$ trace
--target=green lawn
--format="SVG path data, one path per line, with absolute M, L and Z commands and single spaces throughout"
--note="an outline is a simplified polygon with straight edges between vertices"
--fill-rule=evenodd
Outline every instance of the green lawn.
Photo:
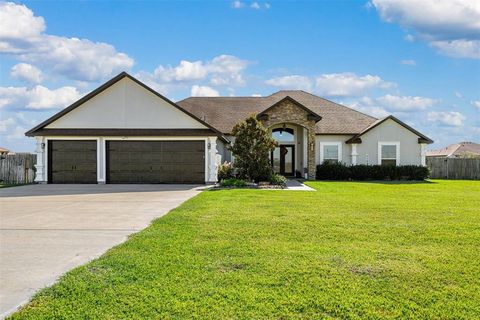
M 318 192 L 239 190 L 206 191 L 184 204 L 100 258 L 65 275 L 57 284 L 38 293 L 31 302 L 12 317 L 17 319 L 66 318 L 140 319 L 151 318 L 181 319 L 188 318 L 211 319 L 316 319 L 320 318 L 361 319 L 395 318 L 400 319 L 480 319 L 480 181 L 436 181 L 429 183 L 405 183 L 309 182 Z

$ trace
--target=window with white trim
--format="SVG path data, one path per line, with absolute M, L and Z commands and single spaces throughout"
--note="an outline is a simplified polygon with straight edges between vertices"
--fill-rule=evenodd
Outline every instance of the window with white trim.
M 321 163 L 327 162 L 334 163 L 341 162 L 341 157 L 342 151 L 341 146 L 341 142 L 321 142 L 320 145 L 320 157 Z
M 378 162 L 380 165 L 389 166 L 394 166 L 399 165 L 400 142 L 379 142 L 378 153 L 379 153 L 379 157 Z

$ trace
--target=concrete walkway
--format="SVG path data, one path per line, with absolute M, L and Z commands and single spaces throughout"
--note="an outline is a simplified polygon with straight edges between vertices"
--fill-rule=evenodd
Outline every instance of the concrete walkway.
M 199 193 L 202 187 L 191 185 L 30 185 L 0 189 L 0 319 L 13 312 L 22 304 L 26 303 L 36 291 L 51 284 L 62 274 L 99 256 L 112 247 L 126 240 L 129 235 L 145 228 L 154 219 L 163 215 L 183 202 Z
M 287 188 L 283 189 L 284 190 L 303 191 L 316 191 L 316 190 L 304 184 L 297 180 L 289 180 L 291 179 L 287 180 Z

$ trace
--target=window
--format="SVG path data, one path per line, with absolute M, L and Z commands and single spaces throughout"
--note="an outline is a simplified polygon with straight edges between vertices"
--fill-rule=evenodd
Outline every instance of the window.
M 276 128 L 272 130 L 272 138 L 276 140 L 276 141 L 287 142 L 293 142 L 294 140 L 294 130 L 290 128 Z
M 320 161 L 321 163 L 326 162 L 339 162 L 341 161 L 341 157 L 342 151 L 340 142 L 321 142 L 320 145 Z
M 379 142 L 379 146 L 378 150 L 379 156 L 378 163 L 382 165 L 389 166 L 394 166 L 399 165 L 399 150 L 400 146 L 399 142 Z

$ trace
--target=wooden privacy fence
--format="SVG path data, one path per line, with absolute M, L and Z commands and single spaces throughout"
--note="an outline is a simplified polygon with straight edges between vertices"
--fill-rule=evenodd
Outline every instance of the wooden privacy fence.
M 35 171 L 36 155 L 34 154 L 24 153 L 26 154 L 22 154 L 4 155 L 0 156 L 0 183 L 16 184 L 33 183 L 35 176 Z
M 466 158 L 441 158 L 427 157 L 426 162 L 431 171 L 431 178 L 446 179 L 467 179 L 480 180 L 480 159 Z

